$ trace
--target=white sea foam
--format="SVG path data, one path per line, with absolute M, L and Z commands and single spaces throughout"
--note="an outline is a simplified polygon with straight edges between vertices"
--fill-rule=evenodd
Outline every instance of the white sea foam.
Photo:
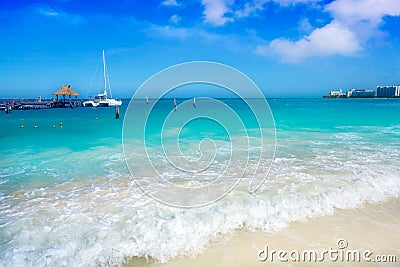
M 46 186 L 26 183 L 24 188 L 2 194 L 0 205 L 0 266 L 107 266 L 120 265 L 133 257 L 151 257 L 163 262 L 179 255 L 193 256 L 202 252 L 207 245 L 218 236 L 229 234 L 239 228 L 256 229 L 275 231 L 287 226 L 290 222 L 306 220 L 307 218 L 332 214 L 335 209 L 346 209 L 358 207 L 367 202 L 383 201 L 390 197 L 399 197 L 400 187 L 398 157 L 400 149 L 396 144 L 379 148 L 371 142 L 366 146 L 357 138 L 340 138 L 336 137 L 318 141 L 281 140 L 278 144 L 278 153 L 270 177 L 256 194 L 249 194 L 247 190 L 248 182 L 246 178 L 231 194 L 209 206 L 193 209 L 179 209 L 166 206 L 153 200 L 140 190 L 130 178 L 124 164 L 120 148 L 99 148 L 95 151 L 83 151 L 65 155 L 63 160 L 76 162 L 76 167 L 69 166 L 68 179 L 56 177 L 60 182 Z M 37 166 L 37 174 L 48 169 L 48 174 L 55 166 L 62 168 L 61 163 L 54 159 Z M 164 173 L 165 176 L 175 177 L 175 173 Z M 338 146 L 343 141 L 346 146 Z

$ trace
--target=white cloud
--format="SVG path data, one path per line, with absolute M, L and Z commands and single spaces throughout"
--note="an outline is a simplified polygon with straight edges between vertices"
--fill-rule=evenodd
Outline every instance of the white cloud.
M 225 15 L 231 11 L 229 7 L 233 2 L 234 1 L 228 0 L 202 0 L 202 4 L 204 5 L 204 20 L 205 22 L 215 26 L 221 26 L 225 24 L 226 22 L 233 21 L 233 19 L 225 16 Z
M 266 45 L 257 45 L 256 49 L 254 50 L 254 54 L 261 56 L 266 56 L 270 53 L 268 53 L 270 49 L 270 47 Z
M 387 15 L 392 16 L 398 16 L 400 12 L 400 1 L 398 0 L 336 0 L 327 5 L 325 10 L 329 12 L 337 19 L 341 18 L 347 20 L 360 20 L 367 19 L 373 22 L 374 21 L 380 22 L 383 16 Z M 285 7 L 298 4 L 305 4 L 312 5 L 323 1 L 321 0 L 253 0 L 253 1 L 245 3 L 242 9 L 240 9 L 235 12 L 238 17 L 246 17 L 253 14 L 258 11 L 264 9 L 264 5 L 269 2 L 273 2 Z
M 42 15 L 55 17 L 58 16 L 62 16 L 64 13 L 51 8 L 47 5 L 43 4 L 42 5 L 38 5 L 35 7 L 36 11 Z
M 264 10 L 265 6 L 268 2 L 272 2 L 280 5 L 285 7 L 298 4 L 314 4 L 321 1 L 322 0 L 254 0 L 251 2 L 246 2 L 243 7 L 244 8 L 238 9 L 235 13 L 235 15 L 240 18 L 247 17 L 255 14 L 260 11 Z
M 326 6 L 324 10 L 332 14 L 333 20 L 328 24 L 323 27 L 315 29 L 308 35 L 297 41 L 293 41 L 284 38 L 280 38 L 273 40 L 268 47 L 285 62 L 298 62 L 306 58 L 316 56 L 330 56 L 334 55 L 351 56 L 355 55 L 363 49 L 369 39 L 383 35 L 379 28 L 385 16 L 400 16 L 400 0 L 384 0 L 380 1 L 372 0 L 336 0 Z M 287 0 L 273 0 L 276 1 L 289 1 Z M 300 30 L 302 22 L 299 23 Z
M 161 2 L 161 5 L 168 6 L 178 6 L 182 5 L 175 0 L 163 0 L 165 1 Z
M 361 48 L 359 41 L 356 35 L 338 22 L 332 22 L 324 27 L 316 29 L 309 35 L 298 41 L 291 41 L 287 39 L 281 38 L 273 40 L 270 44 L 270 50 L 281 57 L 282 61 L 294 63 L 313 56 L 328 56 L 337 55 L 350 56 L 356 54 Z
M 240 18 L 247 17 L 254 14 L 259 11 L 264 9 L 264 4 L 265 4 L 270 0 L 254 0 L 253 2 L 249 3 L 250 2 L 245 3 L 244 7 L 241 9 L 236 11 L 235 14 L 236 16 Z
M 379 1 L 375 0 L 336 0 L 326 6 L 326 10 L 332 14 L 335 19 L 342 20 L 347 23 L 351 23 L 358 22 L 366 20 L 370 23 L 376 26 L 381 23 L 383 16 L 400 16 L 400 0 L 383 0 Z
M 380 1 L 370 0 L 337 0 L 325 6 L 325 10 L 331 13 L 335 21 L 339 21 L 349 27 L 364 43 L 371 38 L 379 38 L 385 35 L 379 29 L 383 21 L 383 17 L 388 16 L 400 16 L 400 0 L 384 0 Z
M 313 27 L 307 18 L 303 19 L 301 19 L 298 24 L 298 31 L 301 33 L 305 34 L 309 34 L 313 31 Z
M 38 4 L 33 6 L 33 9 L 40 14 L 44 16 L 51 17 L 55 18 L 64 23 L 73 24 L 79 24 L 85 21 L 84 20 L 80 15 L 66 13 L 61 10 L 56 10 L 52 8 L 45 4 Z
M 242 5 L 242 1 L 234 0 L 202 0 L 202 4 L 203 4 L 205 8 L 204 13 L 205 16 L 204 21 L 215 26 L 219 26 L 223 25 L 227 22 L 234 21 L 234 18 L 243 18 L 248 17 L 254 15 L 258 12 L 264 10 L 265 6 L 268 2 L 272 2 L 278 4 L 282 6 L 287 6 L 299 4 L 312 4 L 322 1 L 320 0 L 255 0 L 243 3 Z M 232 15 L 229 17 L 225 16 L 228 14 Z
M 221 41 L 225 39 L 229 39 L 230 37 L 225 35 L 221 35 L 207 32 L 200 28 L 190 28 L 171 26 L 163 26 L 155 24 L 151 24 L 147 32 L 150 35 L 158 38 L 177 39 L 184 40 L 189 38 L 193 39 L 194 38 L 198 38 L 204 41 L 208 41 L 212 42 Z
M 298 4 L 312 4 L 322 1 L 320 0 L 273 0 L 273 2 L 275 2 L 281 5 L 282 6 L 288 6 Z
M 153 24 L 149 29 L 148 33 L 155 36 L 156 37 L 163 37 L 172 38 L 185 39 L 192 35 L 193 33 L 187 28 L 182 28 L 167 26 L 162 26 Z
M 37 11 L 43 15 L 50 16 L 59 16 L 60 14 L 60 13 L 52 9 L 48 8 L 39 8 Z
M 234 34 L 228 34 L 214 33 L 206 30 L 202 27 L 189 27 L 163 26 L 155 24 L 150 24 L 146 30 L 146 34 L 155 39 L 164 40 L 172 40 L 179 45 L 178 41 L 185 43 L 189 39 L 198 45 L 193 47 L 190 49 L 198 50 L 202 50 L 202 46 L 213 46 L 218 43 L 218 49 L 233 51 L 242 53 L 245 51 L 252 52 L 253 46 L 256 42 L 260 41 L 260 39 L 252 34 L 245 36 Z
M 175 14 L 171 16 L 169 20 L 171 23 L 176 25 L 181 21 L 181 17 L 179 15 Z

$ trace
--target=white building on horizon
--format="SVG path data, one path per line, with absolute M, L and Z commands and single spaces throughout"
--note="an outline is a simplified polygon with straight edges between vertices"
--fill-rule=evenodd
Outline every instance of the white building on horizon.
M 376 92 L 372 90 L 366 89 L 352 89 L 347 92 L 347 97 L 362 98 L 367 98 L 374 97 L 376 96 Z
M 342 93 L 342 89 L 338 90 L 340 91 L 330 91 L 330 92 L 329 96 L 333 97 L 337 97 L 344 96 L 343 91 Z
M 377 96 L 380 97 L 400 97 L 400 86 L 377 86 Z

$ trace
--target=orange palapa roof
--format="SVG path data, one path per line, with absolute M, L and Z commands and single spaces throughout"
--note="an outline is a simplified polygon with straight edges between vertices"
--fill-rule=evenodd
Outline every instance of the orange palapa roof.
M 62 95 L 66 96 L 64 95 L 73 96 L 78 96 L 79 94 L 71 88 L 69 84 L 67 85 L 62 85 L 62 88 L 52 94 L 55 95 Z

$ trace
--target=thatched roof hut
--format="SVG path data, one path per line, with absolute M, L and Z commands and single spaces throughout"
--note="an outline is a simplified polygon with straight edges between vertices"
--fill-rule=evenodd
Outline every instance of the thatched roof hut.
M 52 94 L 57 96 L 56 97 L 55 106 L 58 107 L 65 107 L 65 102 L 66 104 L 65 97 L 68 95 L 70 100 L 72 96 L 75 96 L 76 100 L 76 104 L 78 103 L 77 98 L 79 94 L 71 88 L 69 84 L 68 85 L 64 85 L 63 83 L 62 88 Z M 61 103 L 60 104 L 58 99 L 60 94 L 61 95 L 63 96 L 63 102 Z M 72 109 L 73 107 L 73 101 L 69 100 L 69 104 Z
M 76 96 L 76 98 L 79 94 L 71 88 L 69 84 L 68 85 L 64 85 L 63 83 L 62 88 L 52 94 L 57 96 L 59 95 L 68 96 L 72 97 L 70 96 Z

